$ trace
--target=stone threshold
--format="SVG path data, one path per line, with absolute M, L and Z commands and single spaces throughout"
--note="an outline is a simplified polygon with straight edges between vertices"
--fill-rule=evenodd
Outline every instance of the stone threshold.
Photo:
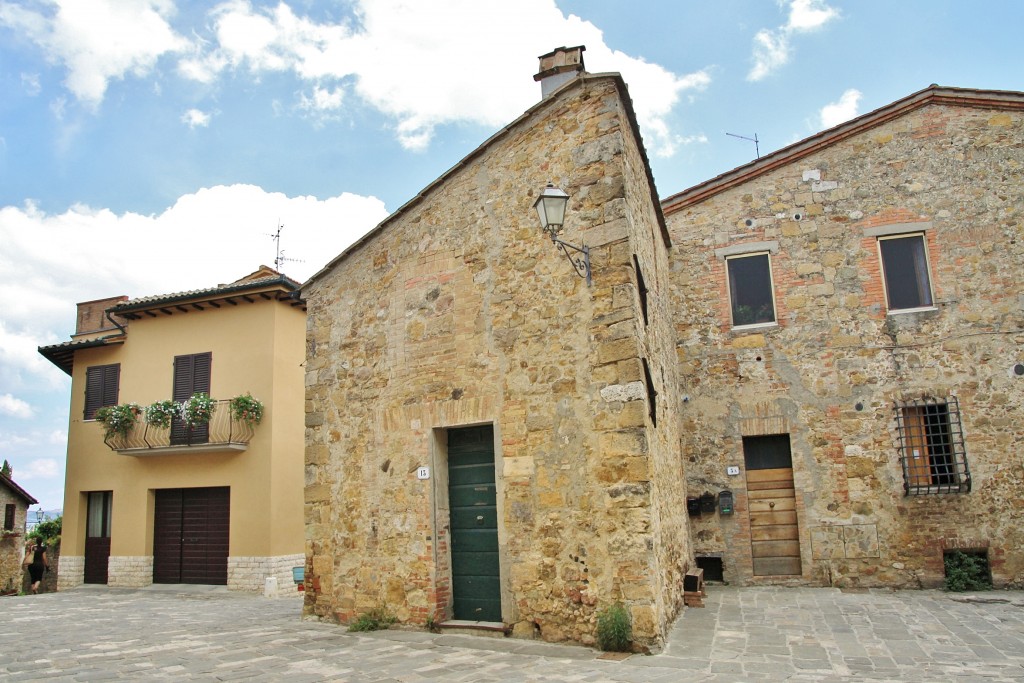
M 501 622 L 491 622 L 467 620 L 453 620 L 455 619 L 442 622 L 436 625 L 442 632 L 499 637 L 505 637 L 506 626 Z

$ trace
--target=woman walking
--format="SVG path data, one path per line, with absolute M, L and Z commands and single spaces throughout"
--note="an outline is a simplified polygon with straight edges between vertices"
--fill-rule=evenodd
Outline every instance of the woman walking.
M 23 564 L 28 570 L 30 575 L 31 587 L 30 589 L 32 594 L 37 594 L 40 583 L 43 577 L 44 571 L 48 571 L 48 561 L 45 547 L 36 538 L 30 538 L 26 548 L 26 552 Z

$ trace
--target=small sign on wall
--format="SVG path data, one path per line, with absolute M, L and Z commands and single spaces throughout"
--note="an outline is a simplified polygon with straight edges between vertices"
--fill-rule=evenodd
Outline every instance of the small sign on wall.
M 735 476 L 739 474 L 740 470 L 738 466 L 727 466 L 727 475 L 731 476 Z
M 430 468 L 426 466 L 417 468 L 417 478 L 420 480 L 426 480 L 430 478 Z

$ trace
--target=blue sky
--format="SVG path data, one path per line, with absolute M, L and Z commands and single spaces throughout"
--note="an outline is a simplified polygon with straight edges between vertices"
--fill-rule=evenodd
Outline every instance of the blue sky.
M 979 3 L 936 0 L 672 0 L 628 3 L 617 0 L 411 0 L 190 2 L 170 0 L 0 0 L 0 424 L 0 458 L 11 461 L 15 478 L 48 509 L 62 506 L 70 379 L 36 353 L 37 346 L 65 341 L 73 331 L 76 302 L 122 294 L 144 296 L 228 282 L 275 260 L 272 232 L 281 223 L 286 273 L 302 281 L 540 97 L 536 57 L 560 45 L 586 45 L 585 64 L 590 72 L 619 71 L 628 82 L 661 196 L 668 196 L 753 159 L 754 143 L 727 134 L 758 138 L 762 155 L 934 84 L 959 87 L 1024 91 L 1024 64 L 1019 45 L 1024 3 L 1008 0 Z

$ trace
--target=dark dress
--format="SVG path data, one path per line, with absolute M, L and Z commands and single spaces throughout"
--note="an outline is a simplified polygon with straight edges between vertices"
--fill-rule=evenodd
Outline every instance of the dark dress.
M 43 556 L 45 552 L 45 547 L 38 547 L 34 552 L 33 560 L 28 566 L 31 582 L 34 583 L 41 581 L 44 573 L 45 567 Z

